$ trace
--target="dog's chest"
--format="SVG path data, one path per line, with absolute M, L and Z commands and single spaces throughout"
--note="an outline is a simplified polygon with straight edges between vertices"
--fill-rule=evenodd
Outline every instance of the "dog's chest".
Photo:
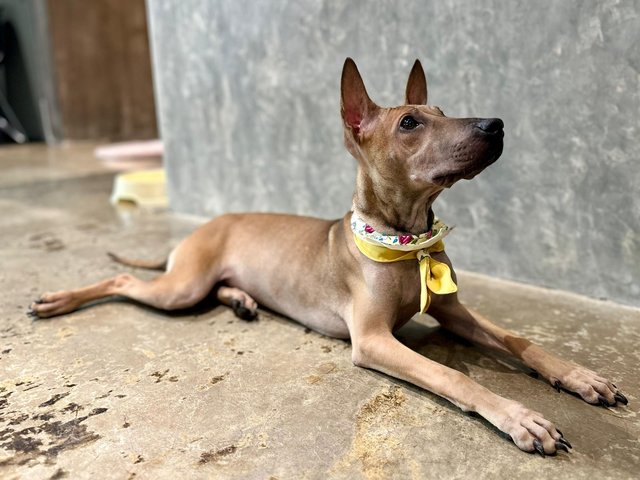
M 411 316 L 418 311 L 420 299 L 420 293 L 421 287 L 419 265 L 417 261 L 409 260 L 405 261 L 390 263 L 376 263 L 365 270 L 365 274 L 370 290 L 377 301 L 383 302 L 387 305 L 395 305 L 398 311 L 398 317 L 406 316 L 407 312 L 411 312 Z

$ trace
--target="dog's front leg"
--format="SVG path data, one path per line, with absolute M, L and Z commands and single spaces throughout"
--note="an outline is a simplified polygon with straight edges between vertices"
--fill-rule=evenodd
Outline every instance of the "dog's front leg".
M 447 399 L 465 411 L 477 412 L 500 430 L 510 436 L 519 448 L 525 451 L 536 451 L 542 454 L 553 454 L 559 449 L 567 450 L 568 444 L 553 424 L 537 412 L 528 409 L 518 402 L 499 396 L 474 381 L 462 373 L 426 358 L 399 342 L 392 334 L 390 317 L 370 308 L 360 309 L 356 308 L 352 319 L 349 323 L 353 348 L 353 361 L 355 365 L 376 370 L 411 383 L 430 391 Z
M 559 390 L 561 388 L 577 393 L 588 403 L 610 406 L 619 402 L 626 405 L 628 400 L 612 383 L 595 372 L 571 362 L 566 361 L 548 352 L 541 347 L 514 333 L 496 325 L 480 314 L 466 307 L 459 302 L 455 294 L 434 303 L 428 312 L 446 329 L 472 342 L 511 354 L 536 371 Z

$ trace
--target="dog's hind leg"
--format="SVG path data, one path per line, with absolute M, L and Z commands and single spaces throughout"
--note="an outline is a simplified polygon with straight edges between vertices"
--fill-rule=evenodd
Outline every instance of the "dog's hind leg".
M 198 275 L 187 277 L 177 274 L 172 271 L 161 275 L 150 281 L 145 281 L 126 273 L 83 288 L 44 294 L 30 306 L 30 314 L 42 318 L 65 314 L 75 310 L 90 302 L 113 296 L 123 296 L 154 307 L 165 310 L 176 310 L 188 308 L 203 300 L 211 290 L 216 279 Z
M 90 302 L 113 296 L 123 296 L 162 310 L 177 310 L 191 307 L 206 297 L 218 281 L 220 274 L 219 258 L 201 252 L 191 247 L 188 242 L 183 242 L 171 256 L 169 270 L 152 280 L 144 281 L 130 274 L 125 273 L 83 288 L 44 294 L 31 305 L 29 313 L 34 316 L 44 318 L 69 313 Z

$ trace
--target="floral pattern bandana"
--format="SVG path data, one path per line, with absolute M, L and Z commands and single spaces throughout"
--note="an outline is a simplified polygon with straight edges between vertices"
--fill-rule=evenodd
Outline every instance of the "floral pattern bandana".
M 432 258 L 430 254 L 444 251 L 444 244 L 441 240 L 454 228 L 448 226 L 437 218 L 434 221 L 431 230 L 419 235 L 388 235 L 378 232 L 360 218 L 354 210 L 351 220 L 351 228 L 353 232 L 355 244 L 361 253 L 376 262 L 392 262 L 415 259 L 419 262 L 421 282 L 420 313 L 425 313 L 430 305 L 431 293 L 440 294 L 449 294 L 457 291 L 457 287 L 452 278 L 449 266 Z
M 409 251 L 413 251 L 425 249 L 441 240 L 452 231 L 454 227 L 450 227 L 442 222 L 439 218 L 435 217 L 431 230 L 419 235 L 389 235 L 383 234 L 375 230 L 357 215 L 354 210 L 351 219 L 351 228 L 354 234 L 363 240 L 374 245 L 382 246 L 394 250 Z

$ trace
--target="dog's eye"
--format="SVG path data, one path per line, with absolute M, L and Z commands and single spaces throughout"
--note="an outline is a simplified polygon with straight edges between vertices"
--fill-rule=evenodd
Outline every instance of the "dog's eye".
M 412 116 L 408 115 L 404 117 L 403 117 L 400 123 L 400 127 L 404 130 L 412 130 L 416 128 L 419 124 L 419 122 L 415 120 Z

